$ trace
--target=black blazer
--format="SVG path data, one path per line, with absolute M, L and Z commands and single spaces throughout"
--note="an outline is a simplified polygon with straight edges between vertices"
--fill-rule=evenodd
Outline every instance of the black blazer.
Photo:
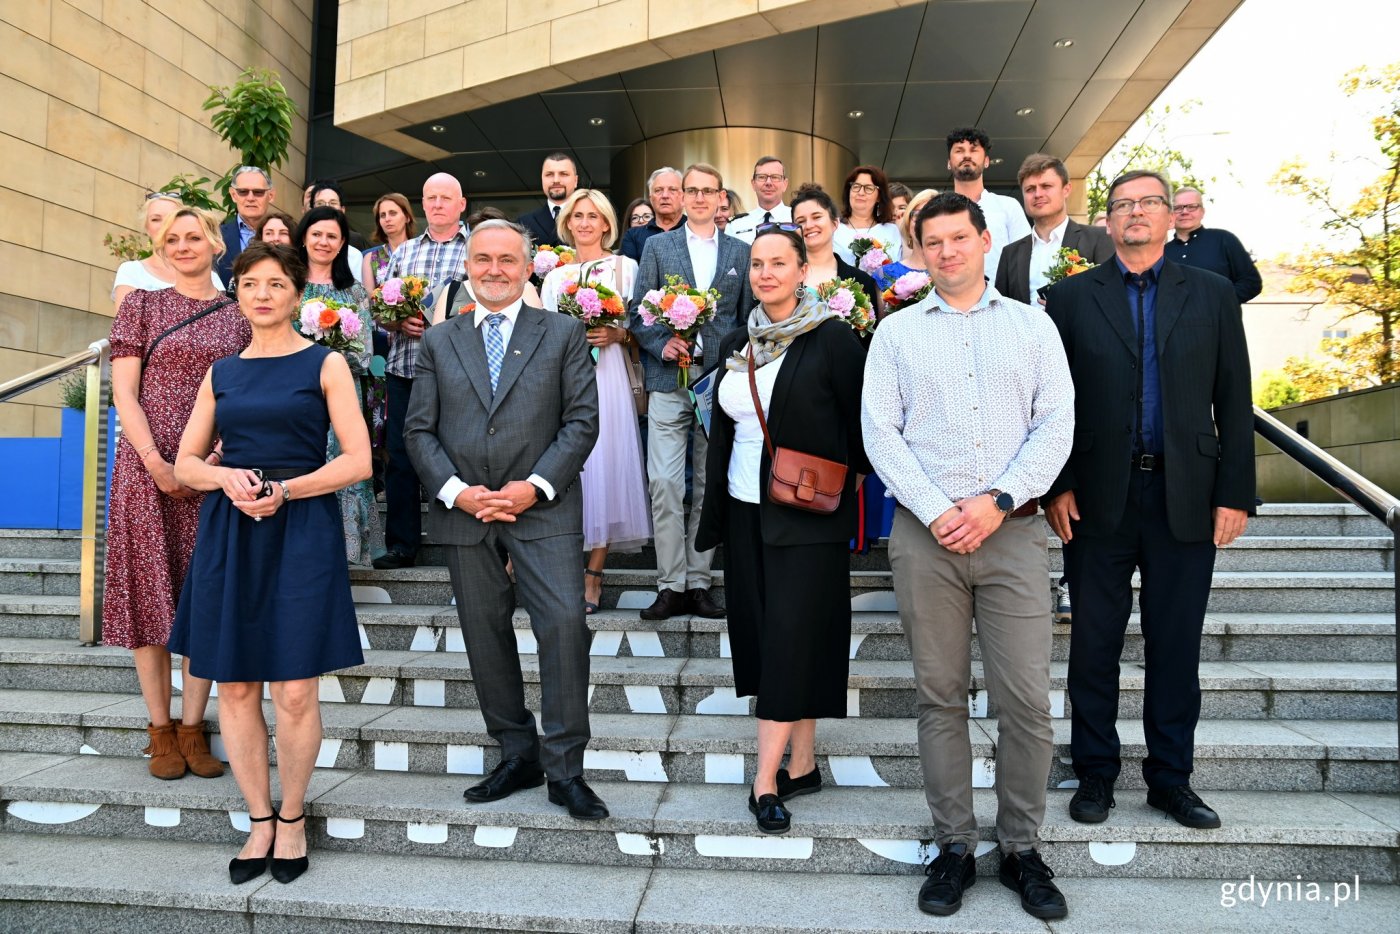
M 221 225 L 220 229 L 226 250 L 217 260 L 215 268 L 229 294 L 233 294 L 232 269 L 234 261 L 242 251 L 241 240 L 237 217 Z
M 1038 298 L 1029 294 L 1029 268 L 1032 250 L 1032 235 L 1028 235 L 1006 246 L 1001 256 L 994 285 L 997 291 L 1005 297 L 1027 304 L 1036 304 Z M 1108 263 L 1115 257 L 1115 249 L 1105 229 L 1081 224 L 1069 218 L 1061 247 L 1078 249 L 1084 258 L 1096 264 Z
M 764 541 L 772 545 L 799 545 L 847 541 L 853 536 L 857 521 L 856 475 L 872 472 L 862 442 L 860 407 L 866 353 L 847 324 L 831 319 L 793 340 L 785 352 L 770 402 L 768 424 L 773 444 L 847 464 L 848 470 L 839 508 L 827 516 L 769 502 L 766 491 L 772 463 L 765 449 L 760 461 L 761 513 Z M 719 405 L 719 388 L 726 379 L 741 379 L 748 399 L 747 372 L 728 371 L 724 363 L 749 340 L 746 325 L 730 332 L 720 343 L 720 370 L 715 381 L 706 470 L 704 502 L 696 540 L 697 550 L 709 550 L 725 540 L 729 502 L 728 469 L 734 441 L 734 422 Z
M 1158 280 L 1156 303 L 1156 338 L 1165 434 L 1163 449 L 1169 530 L 1179 541 L 1208 541 L 1213 535 L 1212 506 L 1254 510 L 1255 474 L 1250 368 L 1240 306 L 1230 282 L 1215 274 L 1167 261 Z M 1081 517 L 1078 527 L 1088 534 L 1109 534 L 1117 528 L 1126 506 L 1135 431 L 1138 354 L 1136 332 L 1119 265 L 1112 261 L 1058 283 L 1049 293 L 1046 310 L 1062 337 L 1075 387 L 1075 434 L 1070 458 L 1046 497 L 1073 489 Z
M 529 231 L 533 241 L 536 246 L 547 244 L 554 246 L 562 246 L 562 241 L 558 235 L 556 224 L 549 209 L 542 207 L 520 216 L 516 221 Z

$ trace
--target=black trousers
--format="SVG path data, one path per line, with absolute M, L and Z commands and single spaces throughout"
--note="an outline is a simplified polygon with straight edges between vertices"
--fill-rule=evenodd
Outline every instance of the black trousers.
M 387 550 L 415 556 L 421 540 L 421 520 L 420 482 L 408 454 L 404 439 L 404 426 L 413 384 L 413 379 L 387 374 L 387 408 L 386 443 L 388 458 L 384 474 L 387 514 L 385 526 L 385 545 Z
M 1203 621 L 1212 580 L 1215 551 L 1214 542 L 1180 542 L 1170 534 L 1166 512 L 1164 473 L 1133 470 L 1124 517 L 1112 535 L 1092 536 L 1075 532 L 1072 549 L 1066 549 L 1066 570 L 1074 602 L 1068 677 L 1072 717 L 1071 751 L 1075 772 L 1081 778 L 1095 773 L 1114 781 L 1121 770 L 1120 743 L 1116 727 L 1119 693 L 1119 664 L 1132 605 L 1132 576 L 1135 569 L 1141 572 L 1140 608 L 1145 662 L 1144 729 L 1148 754 L 1141 767 L 1148 788 L 1167 788 L 1188 783 L 1193 767 L 1194 734 L 1200 712 L 1199 659 Z

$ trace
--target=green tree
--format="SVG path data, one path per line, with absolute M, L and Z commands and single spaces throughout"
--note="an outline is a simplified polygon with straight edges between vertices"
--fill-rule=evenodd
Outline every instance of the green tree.
M 1299 401 L 1321 398 L 1341 392 L 1367 388 L 1381 384 L 1379 368 L 1386 353 L 1386 346 L 1379 327 L 1344 338 L 1328 338 L 1321 341 L 1321 356 L 1291 357 L 1282 365 L 1284 376 L 1302 393 Z
M 234 85 L 226 88 L 210 86 L 211 94 L 202 109 L 215 111 L 210 123 L 220 137 L 240 154 L 239 159 L 214 185 L 221 195 L 224 210 L 229 215 L 234 214 L 234 206 L 227 192 L 234 169 L 241 165 L 257 166 L 269 172 L 284 162 L 292 141 L 293 119 L 299 111 L 274 71 L 249 67 L 242 72 Z
M 1290 381 L 1287 375 L 1278 371 L 1265 371 L 1253 383 L 1253 399 L 1255 404 L 1265 409 L 1271 409 L 1298 402 L 1303 400 L 1303 394 L 1300 388 Z
M 1194 98 L 1177 106 L 1165 105 L 1159 109 L 1149 108 L 1088 175 L 1086 192 L 1088 217 L 1091 222 L 1106 211 L 1108 189 L 1113 179 L 1130 170 L 1146 170 L 1162 172 L 1176 186 L 1187 186 L 1199 189 L 1204 197 L 1207 185 L 1217 181 L 1213 176 L 1204 178 L 1196 176 L 1191 157 L 1172 146 L 1173 136 L 1169 135 L 1169 122 L 1175 116 L 1187 115 L 1202 102 Z
M 1336 235 L 1330 244 L 1314 248 L 1286 261 L 1300 271 L 1287 288 L 1294 292 L 1323 291 L 1323 303 L 1341 312 L 1340 319 L 1369 314 L 1379 319 L 1379 328 L 1353 337 L 1358 363 L 1372 367 L 1358 375 L 1349 363 L 1347 382 L 1370 384 L 1392 382 L 1400 377 L 1400 348 L 1397 344 L 1397 327 L 1400 323 L 1400 61 L 1378 69 L 1363 67 L 1348 73 L 1341 85 L 1347 95 L 1372 94 L 1381 99 L 1380 111 L 1372 120 L 1373 135 L 1379 147 L 1379 176 L 1352 198 L 1334 190 L 1330 182 L 1306 175 L 1303 167 L 1296 162 L 1283 165 L 1272 181 L 1285 192 L 1301 198 L 1322 216 L 1322 228 Z

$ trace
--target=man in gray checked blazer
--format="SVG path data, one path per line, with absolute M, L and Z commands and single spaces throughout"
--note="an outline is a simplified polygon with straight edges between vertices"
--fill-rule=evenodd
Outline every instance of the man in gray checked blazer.
M 686 390 L 679 387 L 677 358 L 687 351 L 692 357 L 691 382 L 721 362 L 708 356 L 717 353 L 723 336 L 746 321 L 753 302 L 748 278 L 749 245 L 718 230 L 714 220 L 724 186 L 718 169 L 699 162 L 688 167 L 682 179 L 686 221 L 680 228 L 648 238 L 644 247 L 630 305 L 630 328 L 641 346 L 648 393 L 647 466 L 659 576 L 657 600 L 639 613 L 643 619 L 660 620 L 685 612 L 709 618 L 721 618 L 724 614 L 710 596 L 712 551 L 697 551 L 695 545 L 705 486 L 706 439 Z M 664 287 L 667 275 L 679 275 L 681 280 L 700 289 L 714 288 L 720 295 L 716 316 L 703 327 L 693 346 L 677 336 L 663 323 L 644 326 L 637 309 L 647 291 Z M 689 524 L 684 514 L 685 464 L 688 440 L 692 454 L 692 492 Z
M 523 305 L 522 294 L 529 267 L 529 239 L 523 228 L 505 221 L 489 221 L 473 228 L 467 246 L 467 269 L 477 303 L 424 333 L 405 428 L 406 447 L 421 479 L 435 495 L 426 524 L 429 535 L 449 547 L 448 566 L 475 687 L 488 733 L 501 744 L 501 762 L 485 780 L 464 792 L 468 802 L 488 802 L 548 781 L 548 799 L 581 820 L 608 817 L 608 809 L 582 778 L 584 750 L 590 737 L 588 710 L 589 634 L 584 617 L 582 507 L 579 474 L 597 439 L 599 411 L 594 370 L 582 324 L 574 318 Z M 515 602 L 504 558 L 512 558 L 522 600 L 538 643 L 544 740 L 539 739 L 533 714 L 525 706 L 522 674 L 511 618 Z

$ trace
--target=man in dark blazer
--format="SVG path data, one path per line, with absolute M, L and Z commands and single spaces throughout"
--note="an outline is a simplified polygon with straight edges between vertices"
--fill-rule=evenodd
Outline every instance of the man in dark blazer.
M 995 287 L 1003 296 L 1031 305 L 1044 305 L 1036 291 L 1047 282 L 1045 274 L 1060 248 L 1077 249 L 1084 258 L 1095 264 L 1104 264 L 1114 257 L 1114 247 L 1105 230 L 1076 222 L 1067 215 L 1067 201 L 1072 189 L 1068 172 L 1060 158 L 1037 152 L 1027 157 L 1018 171 L 1018 183 L 1022 192 L 1024 207 L 1034 226 L 1031 233 L 1007 246 L 998 265 Z
M 1072 819 L 1093 824 L 1107 819 L 1121 765 L 1118 732 L 1119 662 L 1133 600 L 1132 573 L 1141 571 L 1140 607 L 1146 671 L 1143 723 L 1148 753 L 1142 765 L 1148 803 L 1189 828 L 1219 828 L 1221 818 L 1190 789 L 1195 728 L 1201 711 L 1198 672 L 1202 626 L 1212 581 L 1215 552 L 1243 533 L 1256 496 L 1250 370 L 1240 306 L 1230 282 L 1219 276 L 1165 260 L 1164 241 L 1171 219 L 1170 184 L 1155 172 L 1128 172 L 1108 189 L 1109 231 L 1117 252 L 1114 259 L 1051 288 L 1046 309 L 1061 335 L 1075 384 L 1076 424 L 1071 458 L 1047 495 L 1046 516 L 1057 535 L 1073 544 L 1065 563 L 1076 604 L 1067 680 L 1072 713 L 1071 753 L 1080 785 L 1069 806 Z
M 254 235 L 257 226 L 270 209 L 276 195 L 270 175 L 266 170 L 255 166 L 240 166 L 234 172 L 228 191 L 236 209 L 235 216 L 220 226 L 225 246 L 225 252 L 217 258 L 216 270 L 226 287 L 232 288 L 232 269 L 234 261 Z
M 419 349 L 414 386 L 405 425 L 405 444 L 420 478 L 435 495 L 426 524 L 431 537 L 448 546 L 448 566 L 477 695 L 488 732 L 501 744 L 501 761 L 485 780 L 464 792 L 469 802 L 489 802 L 548 780 L 548 799 L 579 819 L 604 819 L 608 809 L 582 778 L 584 751 L 590 737 L 588 710 L 589 638 L 583 607 L 582 496 L 578 476 L 597 439 L 599 411 L 595 377 L 584 327 L 575 319 L 523 305 L 522 296 L 529 263 L 528 235 L 514 223 L 492 220 L 472 229 L 468 245 L 468 273 L 477 303 L 470 310 L 426 331 Z M 511 619 L 516 600 L 503 561 L 512 558 L 520 592 L 538 643 L 544 736 L 541 743 L 532 713 L 526 708 L 519 657 Z
M 690 382 L 723 361 L 717 358 L 722 337 L 745 321 L 753 302 L 748 275 L 749 245 L 718 230 L 714 219 L 723 185 L 719 170 L 702 162 L 689 166 L 682 176 L 686 221 L 679 227 L 646 239 L 630 305 L 630 329 L 640 344 L 648 394 L 647 463 L 659 576 L 657 600 L 640 614 L 643 619 L 660 620 L 685 612 L 716 619 L 725 614 L 710 596 L 712 551 L 700 551 L 695 544 L 705 489 L 706 438 L 686 388 L 680 387 L 678 360 L 685 353 L 691 357 Z M 646 327 L 636 309 L 647 292 L 665 287 L 670 274 L 699 289 L 715 289 L 720 296 L 715 317 L 703 326 L 693 345 L 676 335 L 662 321 Z M 687 445 L 691 451 L 692 476 L 690 514 L 687 524 L 684 503 Z
M 546 205 L 520 216 L 517 220 L 530 234 L 535 245 L 547 245 L 558 246 L 562 244 L 557 228 L 558 215 L 563 205 L 576 189 L 578 184 L 578 172 L 574 159 L 565 152 L 553 152 L 546 157 L 542 165 L 541 174 L 542 188 L 547 200 Z

